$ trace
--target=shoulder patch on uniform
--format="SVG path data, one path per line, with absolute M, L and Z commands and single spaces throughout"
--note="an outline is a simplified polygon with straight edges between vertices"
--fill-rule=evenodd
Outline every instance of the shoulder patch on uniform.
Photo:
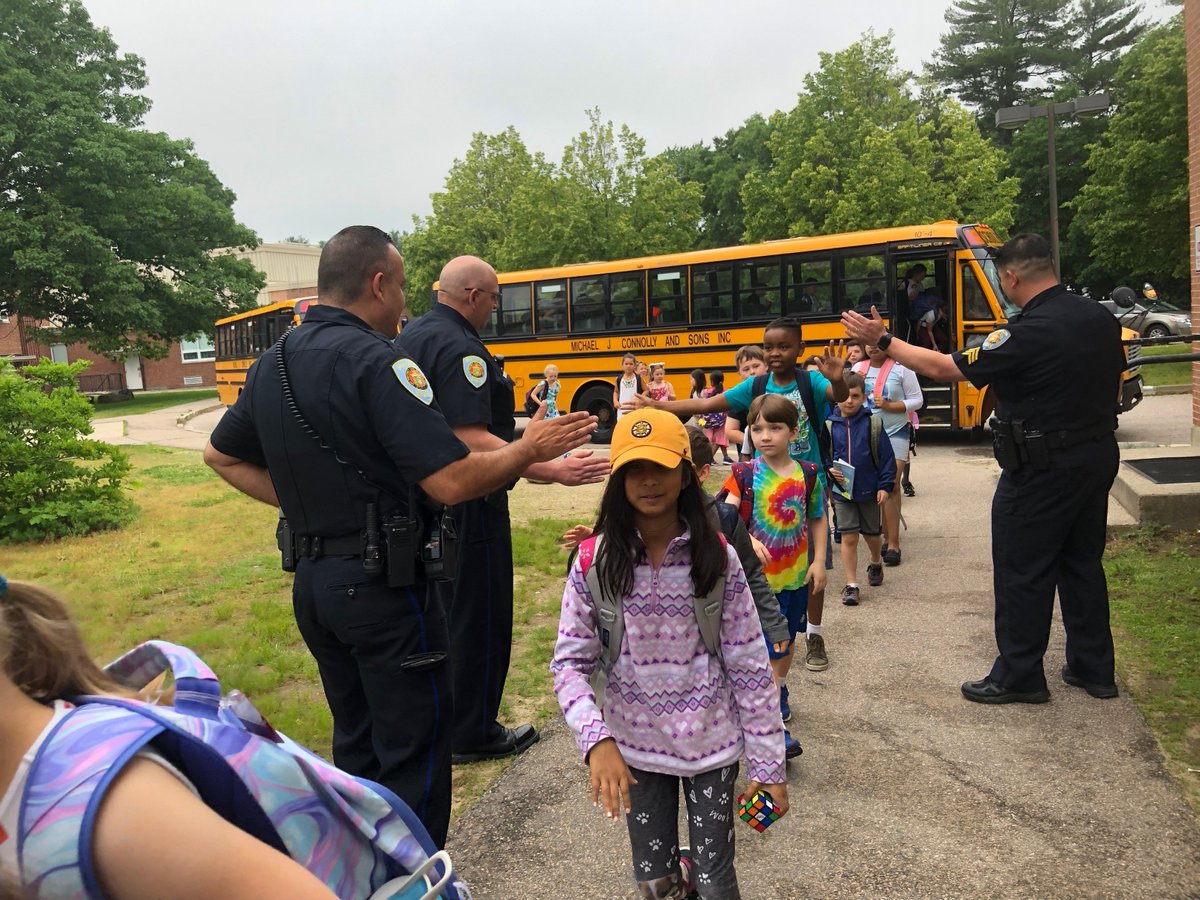
M 992 350 L 1002 345 L 1011 337 L 1011 333 L 1006 329 L 997 329 L 988 335 L 981 346 L 983 350 Z
M 479 389 L 486 383 L 487 377 L 487 367 L 485 362 L 479 355 L 468 355 L 463 358 L 462 363 L 463 371 L 467 381 L 475 388 Z
M 416 362 L 408 358 L 402 358 L 392 363 L 392 369 L 398 380 L 407 391 L 427 406 L 433 402 L 433 392 L 428 380 Z
M 980 350 L 978 346 L 974 347 L 968 348 L 962 351 L 962 357 L 968 365 L 973 365 L 977 360 Z

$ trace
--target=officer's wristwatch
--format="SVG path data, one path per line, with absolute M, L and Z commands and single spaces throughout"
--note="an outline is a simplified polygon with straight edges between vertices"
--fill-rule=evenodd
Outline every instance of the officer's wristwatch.
M 877 348 L 882 351 L 886 351 L 893 339 L 893 335 L 889 332 L 885 332 L 878 340 L 876 343 Z

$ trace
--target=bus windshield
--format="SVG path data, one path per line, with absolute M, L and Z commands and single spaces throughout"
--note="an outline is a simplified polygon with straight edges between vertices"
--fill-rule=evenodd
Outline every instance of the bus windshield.
M 979 262 L 1000 306 L 1007 320 L 1020 312 L 1020 308 L 1007 297 L 1002 287 L 997 266 L 993 258 L 989 257 Z

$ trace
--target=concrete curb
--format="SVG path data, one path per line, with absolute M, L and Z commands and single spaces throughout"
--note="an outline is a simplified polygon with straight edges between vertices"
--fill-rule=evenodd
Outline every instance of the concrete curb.
M 222 408 L 223 404 L 218 403 L 194 410 L 189 410 L 177 417 L 176 424 L 181 427 L 194 418 L 205 413 L 212 412 Z
M 1176 385 L 1148 385 L 1143 388 L 1144 394 L 1148 396 L 1163 395 L 1186 394 L 1191 392 L 1191 386 L 1187 384 L 1180 384 Z

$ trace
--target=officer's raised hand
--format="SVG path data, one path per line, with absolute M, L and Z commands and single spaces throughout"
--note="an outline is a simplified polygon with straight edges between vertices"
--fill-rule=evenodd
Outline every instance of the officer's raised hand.
M 521 438 L 522 443 L 533 447 L 535 459 L 541 463 L 560 458 L 566 453 L 588 442 L 598 423 L 597 418 L 583 411 L 560 415 L 551 419 L 545 419 L 546 405 L 543 401 L 529 421 Z
M 605 456 L 596 457 L 591 450 L 579 450 L 555 462 L 555 471 L 552 476 L 553 482 L 569 486 L 575 486 L 602 482 L 610 472 L 610 460 Z
M 887 330 L 886 324 L 883 320 L 877 308 L 872 304 L 871 309 L 871 319 L 853 310 L 843 311 L 841 318 L 841 322 L 849 338 L 856 341 L 862 341 L 877 347 L 879 341 Z

